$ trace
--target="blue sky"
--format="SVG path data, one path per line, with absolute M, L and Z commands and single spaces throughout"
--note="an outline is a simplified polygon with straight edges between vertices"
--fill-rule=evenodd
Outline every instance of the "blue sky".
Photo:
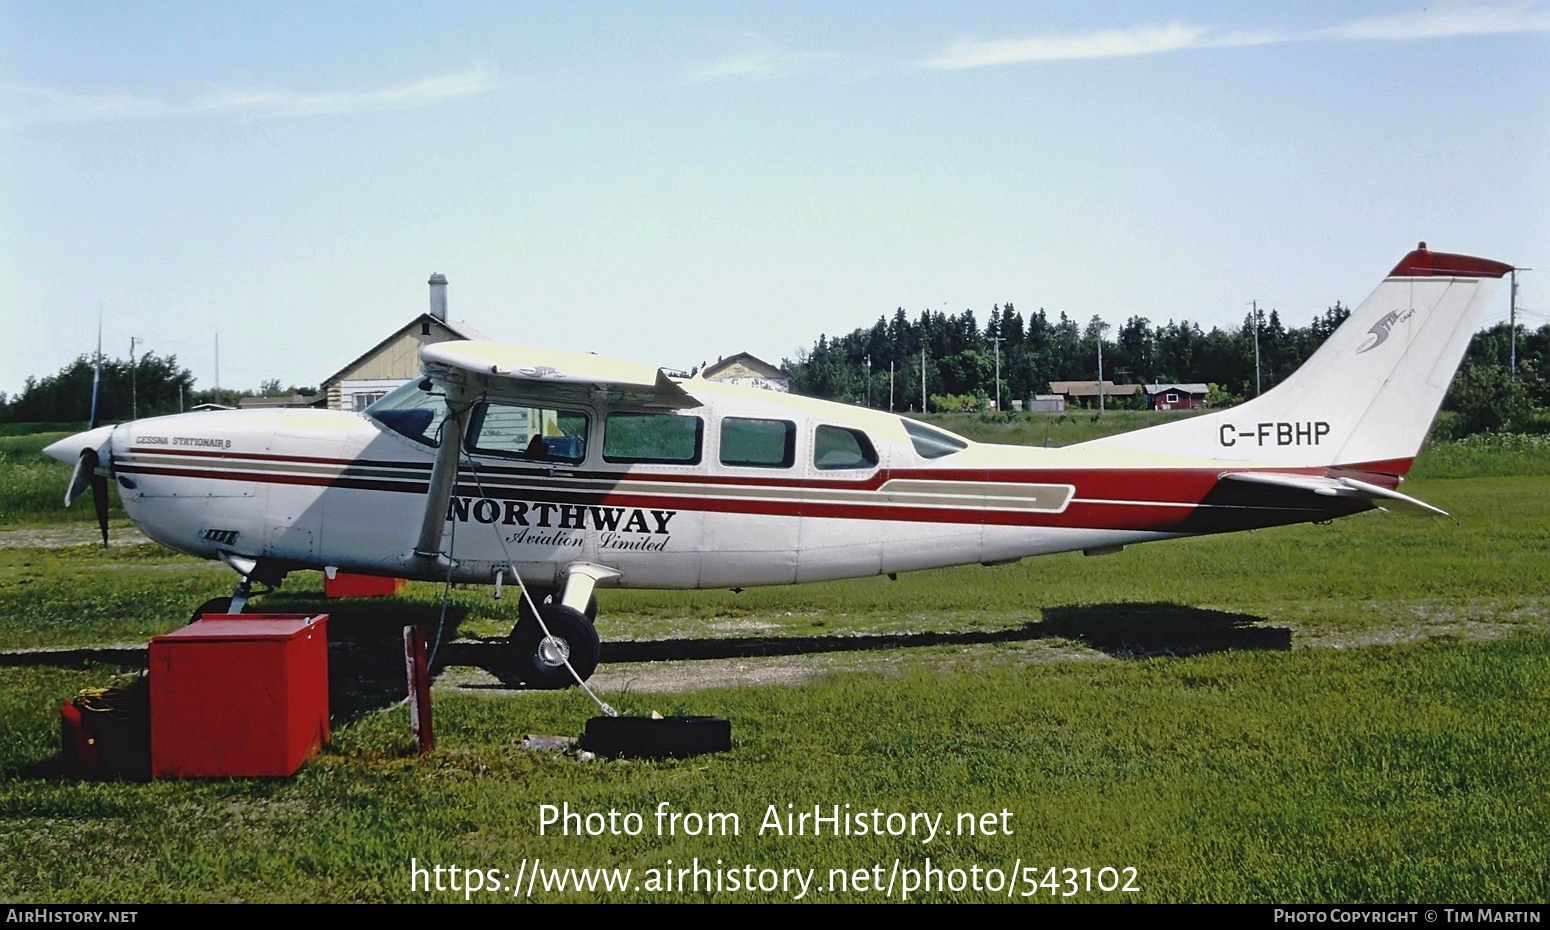
M 316 384 L 426 307 L 426 277 L 447 274 L 451 315 L 498 339 L 684 368 L 744 350 L 777 363 L 825 334 L 847 333 L 899 308 L 987 314 L 996 303 L 1119 324 L 1131 316 L 1235 326 L 1253 299 L 1300 326 L 1334 302 L 1357 303 L 1416 241 L 1537 269 L 1519 276 L 1523 323 L 1550 323 L 1550 3 L 656 3 L 0 3 L 0 390 L 8 393 L 92 350 L 101 313 L 106 352 L 125 357 L 132 335 L 213 386 L 219 333 L 221 385 Z M 1506 319 L 1506 287 L 1500 288 L 1490 319 Z

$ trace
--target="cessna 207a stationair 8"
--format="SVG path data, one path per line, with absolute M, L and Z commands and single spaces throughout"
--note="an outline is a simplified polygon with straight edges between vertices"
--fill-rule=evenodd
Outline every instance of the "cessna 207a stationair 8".
M 675 379 L 656 368 L 592 356 L 481 342 L 445 342 L 421 350 L 424 379 L 406 384 L 361 413 L 320 410 L 200 412 L 104 426 L 59 441 L 45 451 L 75 466 L 66 504 L 90 486 L 104 515 L 107 479 L 115 480 L 128 515 L 147 536 L 180 551 L 226 562 L 243 577 L 228 608 L 241 611 L 253 581 L 276 585 L 290 570 L 326 569 L 428 580 L 521 585 L 531 595 L 511 635 L 523 679 L 534 687 L 563 687 L 590 675 L 599 659 L 593 588 L 733 588 L 865 576 L 1077 550 L 1102 553 L 1133 543 L 1330 519 L 1381 507 L 1439 511 L 1396 490 L 1417 453 L 1495 284 L 1512 266 L 1484 259 L 1427 251 L 1424 244 L 1406 257 L 1300 369 L 1269 393 L 1236 407 L 1059 449 L 980 444 L 896 414 L 698 379 Z

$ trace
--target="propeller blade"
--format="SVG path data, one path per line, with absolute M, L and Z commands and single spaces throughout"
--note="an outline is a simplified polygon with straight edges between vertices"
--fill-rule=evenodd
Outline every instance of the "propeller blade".
M 73 504 L 87 488 L 91 482 L 99 465 L 99 456 L 95 449 L 89 447 L 81 450 L 80 454 L 75 464 L 67 488 L 64 503 L 67 508 Z
M 93 471 L 90 482 L 94 505 L 105 549 L 108 545 L 108 510 L 109 504 L 107 479 Z

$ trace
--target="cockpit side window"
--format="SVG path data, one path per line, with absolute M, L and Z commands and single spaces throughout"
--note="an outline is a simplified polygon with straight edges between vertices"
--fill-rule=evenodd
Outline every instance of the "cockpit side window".
M 968 442 L 952 433 L 901 416 L 901 421 L 910 439 L 917 454 L 924 458 L 933 459 L 947 456 L 967 448 Z
M 471 452 L 525 460 L 579 464 L 584 460 L 589 417 L 583 412 L 549 409 L 497 402 L 487 402 L 475 405 L 468 429 L 467 447 Z
M 420 444 L 435 447 L 438 443 L 440 427 L 447 411 L 443 394 L 422 387 L 426 382 L 417 379 L 403 384 L 362 411 L 367 416 L 399 434 Z

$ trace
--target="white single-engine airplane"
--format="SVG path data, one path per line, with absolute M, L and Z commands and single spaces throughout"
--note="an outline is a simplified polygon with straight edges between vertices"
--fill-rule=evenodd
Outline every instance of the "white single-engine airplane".
M 521 676 L 532 687 L 565 687 L 592 674 L 600 654 L 593 593 L 597 585 L 639 588 L 738 588 L 894 573 L 967 563 L 995 564 L 1061 551 L 1109 552 L 1127 544 L 1343 517 L 1377 507 L 1442 512 L 1395 490 L 1415 458 L 1495 284 L 1512 266 L 1490 260 L 1428 251 L 1424 244 L 1406 257 L 1298 371 L 1270 392 L 1236 407 L 1059 449 L 980 444 L 896 414 L 698 379 L 674 379 L 657 368 L 592 356 L 481 342 L 442 342 L 421 350 L 424 379 L 404 385 L 361 413 L 320 410 L 202 412 L 146 419 L 89 430 L 52 444 L 46 453 L 75 466 L 65 504 L 92 488 L 105 529 L 106 479 L 114 479 L 129 517 L 147 536 L 177 550 L 230 564 L 242 577 L 233 595 L 200 609 L 241 611 L 254 581 L 275 586 L 291 570 L 321 569 L 429 580 L 520 585 L 531 594 L 511 635 Z

